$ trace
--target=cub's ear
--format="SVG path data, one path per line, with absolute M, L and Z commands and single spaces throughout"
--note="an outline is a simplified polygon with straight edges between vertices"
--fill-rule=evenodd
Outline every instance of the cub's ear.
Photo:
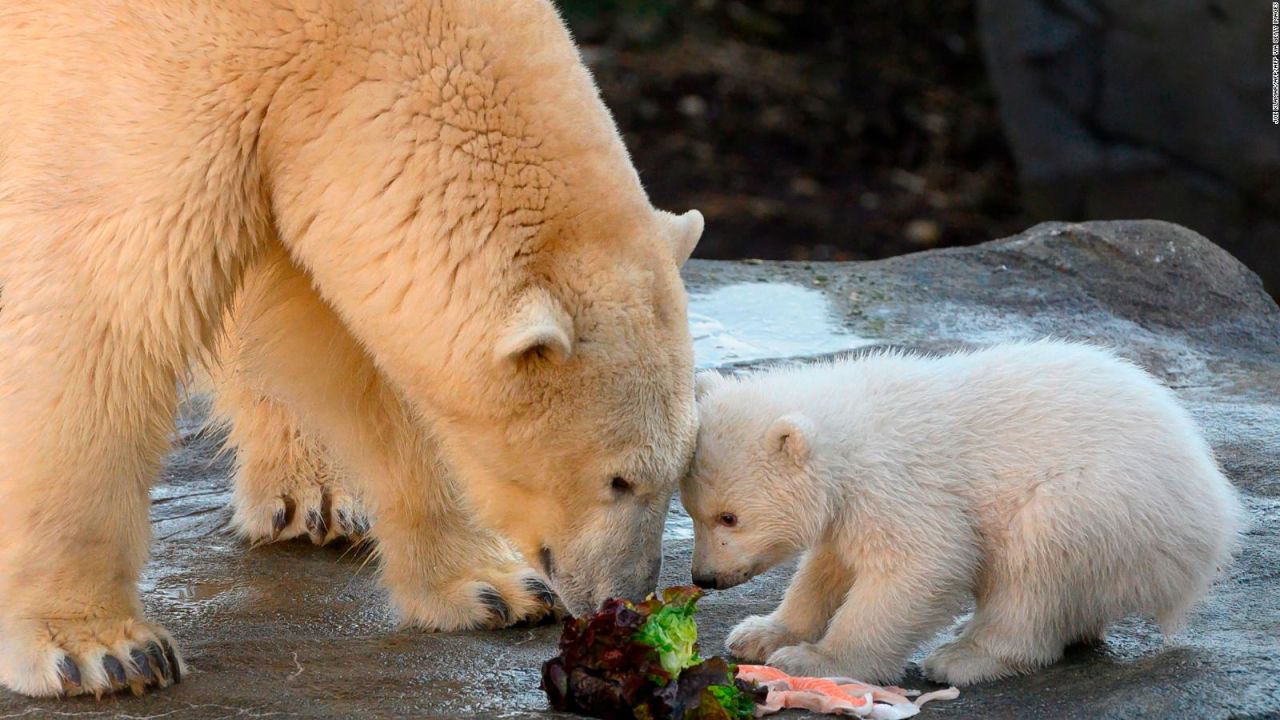
M 774 452 L 782 453 L 798 466 L 804 463 L 809 459 L 811 449 L 809 439 L 812 433 L 812 425 L 809 419 L 800 413 L 792 413 L 779 418 L 772 423 L 767 432 L 767 439 L 768 447 Z
M 724 386 L 729 381 L 725 377 L 718 372 L 713 370 L 709 370 L 698 373 L 695 377 L 695 401 L 700 401 L 705 396 L 716 389 Z
M 703 233 L 705 222 L 701 213 L 696 210 L 691 210 L 681 215 L 677 216 L 671 213 L 660 211 L 668 228 L 668 237 L 677 267 L 682 266 L 690 257 Z
M 516 363 L 532 357 L 544 357 L 556 363 L 562 363 L 568 360 L 573 351 L 573 321 L 561 303 L 543 289 L 529 289 L 522 294 L 496 346 L 494 359 L 499 363 Z

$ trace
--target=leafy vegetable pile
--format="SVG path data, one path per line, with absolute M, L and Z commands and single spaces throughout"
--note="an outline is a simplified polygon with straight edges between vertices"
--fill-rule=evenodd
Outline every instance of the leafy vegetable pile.
M 619 599 L 610 600 L 594 615 L 567 621 L 560 642 L 560 654 L 544 663 L 542 685 L 553 708 L 607 719 L 664 720 L 747 720 L 754 717 L 755 704 L 764 700 L 765 691 L 754 684 L 736 680 L 733 667 L 721 657 L 699 658 L 694 606 L 703 593 L 693 587 L 674 587 L 637 604 Z

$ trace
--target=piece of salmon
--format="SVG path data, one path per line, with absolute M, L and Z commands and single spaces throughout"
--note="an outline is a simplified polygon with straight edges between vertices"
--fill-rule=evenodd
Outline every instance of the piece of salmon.
M 960 693 L 954 687 L 922 694 L 896 687 L 882 687 L 847 678 L 795 677 L 775 668 L 762 665 L 737 665 L 737 678 L 754 681 L 767 688 L 768 695 L 765 703 L 757 706 L 757 717 L 787 709 L 801 709 L 817 713 L 871 718 L 875 720 L 899 720 L 917 715 L 922 705 L 932 700 L 956 698 Z

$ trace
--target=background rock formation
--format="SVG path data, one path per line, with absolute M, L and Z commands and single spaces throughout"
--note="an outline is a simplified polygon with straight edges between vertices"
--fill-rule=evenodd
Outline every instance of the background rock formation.
M 978 26 L 1006 131 L 1021 171 L 1024 207 L 1032 217 L 1066 219 L 1157 218 L 1184 224 L 1213 239 L 1260 273 L 1273 292 L 1280 292 L 1280 128 L 1271 123 L 1270 3 L 1247 0 L 978 0 Z
M 854 3 L 816 0 L 559 0 L 652 193 L 663 207 L 701 206 L 709 221 L 700 257 L 820 260 L 874 259 L 932 247 L 964 245 L 1008 234 L 1034 221 L 1151 218 L 1183 223 L 1225 247 L 1266 278 L 1273 295 L 1280 291 L 1280 128 L 1270 124 L 1270 3 L 1254 0 L 865 0 Z

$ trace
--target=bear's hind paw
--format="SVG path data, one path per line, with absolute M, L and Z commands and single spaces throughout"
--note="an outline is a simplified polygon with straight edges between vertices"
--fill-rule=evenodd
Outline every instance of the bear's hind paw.
M 921 666 L 924 676 L 935 682 L 957 686 L 964 686 L 1009 677 L 1020 674 L 1026 670 L 1017 664 L 997 657 L 979 646 L 971 640 L 963 637 L 940 647 L 925 659 Z
M 354 544 L 363 541 L 369 535 L 370 523 L 359 503 L 339 486 L 317 485 L 297 489 L 256 504 L 237 502 L 231 524 L 236 534 L 257 545 L 306 537 L 315 545 L 325 545 L 342 538 Z

